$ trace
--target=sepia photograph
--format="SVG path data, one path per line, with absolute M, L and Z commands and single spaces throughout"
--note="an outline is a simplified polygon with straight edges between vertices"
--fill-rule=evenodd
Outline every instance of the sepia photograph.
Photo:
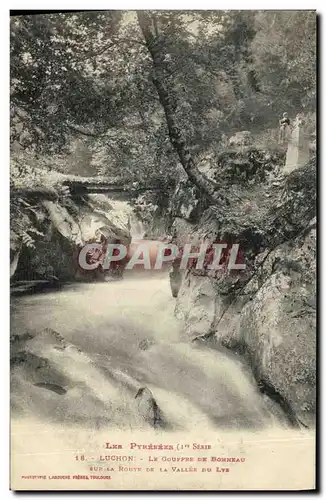
M 10 11 L 10 490 L 242 491 L 265 490 L 271 491 L 312 490 L 316 489 L 316 336 L 317 128 L 316 117 L 317 69 L 317 15 L 315 10 L 140 10 Z

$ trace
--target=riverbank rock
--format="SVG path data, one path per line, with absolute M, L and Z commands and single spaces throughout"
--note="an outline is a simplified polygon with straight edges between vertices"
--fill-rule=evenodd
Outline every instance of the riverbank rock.
M 234 136 L 232 136 L 229 140 L 229 145 L 232 146 L 247 146 L 252 144 L 253 142 L 252 136 L 250 131 L 237 131 Z
M 141 417 L 150 425 L 155 428 L 161 426 L 163 422 L 162 414 L 152 393 L 147 387 L 141 387 L 137 392 L 135 397 L 137 405 L 138 410 Z
M 40 331 L 27 332 L 21 335 L 12 335 L 10 352 L 11 358 L 11 402 L 12 418 L 31 417 L 40 419 L 46 422 L 57 422 L 68 426 L 93 428 L 148 429 L 162 424 L 162 415 L 150 390 L 140 385 L 138 381 L 118 369 L 112 367 L 106 357 L 86 352 L 65 339 L 60 333 L 50 328 L 46 328 Z
M 316 162 L 311 160 L 308 164 L 268 188 L 269 198 L 263 199 L 260 194 L 266 189 L 266 183 L 259 192 L 252 187 L 252 201 L 248 214 L 238 208 L 242 201 L 230 207 L 227 213 L 210 209 L 202 214 L 196 227 L 192 224 L 192 238 L 204 239 L 207 235 L 211 242 L 224 240 L 239 243 L 244 250 L 246 270 L 237 274 L 227 273 L 214 275 L 210 271 L 190 269 L 184 273 L 176 303 L 175 315 L 183 321 L 185 332 L 192 341 L 198 336 L 224 346 L 246 359 L 250 366 L 257 382 L 262 391 L 280 404 L 292 423 L 309 427 L 314 425 L 316 406 L 316 221 L 314 217 L 316 206 Z M 184 230 L 179 235 L 180 241 L 185 239 Z M 246 195 L 250 201 L 250 187 Z
M 313 422 L 316 406 L 316 257 L 315 253 L 316 243 L 316 229 L 313 222 L 305 235 L 301 235 L 293 241 L 285 244 L 272 252 L 262 269 L 261 283 L 252 300 L 245 305 L 241 313 L 239 339 L 249 355 L 257 379 L 268 383 L 289 403 L 299 421 L 308 426 Z
M 208 277 L 202 276 L 198 276 L 188 273 L 183 280 L 178 295 L 175 311 L 176 317 L 184 322 L 184 328 L 190 339 L 194 339 L 195 337 L 209 333 L 216 314 L 216 302 L 217 294 L 212 282 Z
M 58 196 L 55 201 L 40 199 L 35 202 L 32 209 L 28 199 L 18 198 L 13 194 L 13 205 L 15 209 L 12 219 L 12 247 L 20 248 L 19 253 L 12 251 L 12 274 L 14 281 L 55 280 L 61 282 L 79 280 L 105 279 L 98 271 L 84 271 L 78 264 L 78 251 L 87 243 L 97 241 L 112 243 L 118 241 L 127 246 L 131 243 L 131 238 L 128 217 L 113 206 L 106 195 L 92 195 L 74 198 Z
M 301 234 L 291 242 L 287 242 L 271 252 L 263 264 L 256 278 L 251 281 L 237 297 L 219 295 L 217 286 L 212 279 L 206 276 L 197 276 L 190 273 L 183 279 L 177 300 L 175 315 L 184 322 L 184 330 L 191 340 L 213 334 L 214 342 L 224 346 L 243 357 L 248 361 L 259 386 L 270 387 L 274 395 L 283 402 L 290 413 L 292 420 L 308 427 L 313 425 L 316 408 L 316 236 L 315 222 L 313 220 L 307 231 Z

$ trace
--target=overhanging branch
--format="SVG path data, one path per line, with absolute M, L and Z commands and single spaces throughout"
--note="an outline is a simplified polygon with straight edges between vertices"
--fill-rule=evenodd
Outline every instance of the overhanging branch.
M 155 27 L 151 16 L 146 11 L 138 11 L 137 14 L 139 24 L 145 40 L 147 49 L 151 56 L 153 63 L 154 70 L 153 75 L 153 82 L 156 88 L 160 102 L 164 110 L 169 134 L 170 140 L 190 181 L 194 184 L 215 204 L 221 204 L 221 194 L 217 192 L 219 186 L 200 172 L 195 163 L 186 144 L 183 133 L 177 123 L 175 112 L 176 106 L 176 102 L 174 97 L 169 90 L 167 82 L 169 78 L 166 74 L 164 66 L 166 53 L 165 55 L 160 45 L 158 33 L 154 35 Z

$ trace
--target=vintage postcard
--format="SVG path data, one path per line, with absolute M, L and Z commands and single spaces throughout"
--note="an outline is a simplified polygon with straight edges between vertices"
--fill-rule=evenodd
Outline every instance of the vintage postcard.
M 11 416 L 11 490 L 215 490 L 314 490 L 316 486 L 315 431 L 316 395 L 316 12 L 307 10 L 91 11 L 11 12 L 10 25 L 10 254 L 11 330 L 10 334 Z

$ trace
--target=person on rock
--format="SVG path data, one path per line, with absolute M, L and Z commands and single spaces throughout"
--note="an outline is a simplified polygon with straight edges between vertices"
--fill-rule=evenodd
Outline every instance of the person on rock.
M 290 122 L 290 120 L 288 116 L 288 113 L 284 112 L 282 118 L 279 123 L 280 123 L 279 138 L 279 144 L 285 144 L 287 143 L 291 133 Z

